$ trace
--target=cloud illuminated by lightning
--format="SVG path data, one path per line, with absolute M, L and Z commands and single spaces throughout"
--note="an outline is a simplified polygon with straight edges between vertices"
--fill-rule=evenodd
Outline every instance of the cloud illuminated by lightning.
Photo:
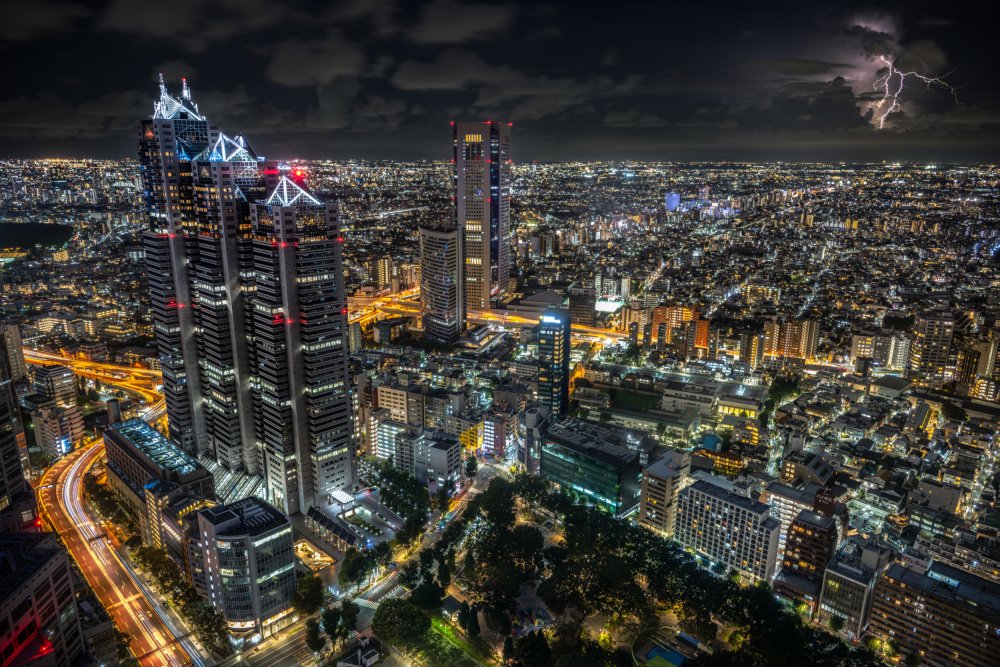
M 961 104 L 958 98 L 957 91 L 942 78 L 936 77 L 928 77 L 915 72 L 904 72 L 896 68 L 889 59 L 882 55 L 881 59 L 886 65 L 889 71 L 884 75 L 879 77 L 873 84 L 873 89 L 884 89 L 884 96 L 877 106 L 882 107 L 888 105 L 879 117 L 879 129 L 884 128 L 885 119 L 890 113 L 901 109 L 899 96 L 902 92 L 907 77 L 914 77 L 924 82 L 929 89 L 932 84 L 946 89 L 954 97 L 956 104 Z M 898 86 L 894 81 L 898 76 Z

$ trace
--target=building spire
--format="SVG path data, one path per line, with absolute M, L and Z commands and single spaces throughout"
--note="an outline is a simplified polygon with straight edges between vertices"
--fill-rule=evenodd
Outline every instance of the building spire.
M 162 71 L 159 75 L 159 86 L 161 95 L 168 95 L 167 90 L 165 86 L 164 79 Z
M 190 95 L 190 91 L 187 82 L 186 78 L 182 78 L 182 98 L 189 100 L 191 99 Z

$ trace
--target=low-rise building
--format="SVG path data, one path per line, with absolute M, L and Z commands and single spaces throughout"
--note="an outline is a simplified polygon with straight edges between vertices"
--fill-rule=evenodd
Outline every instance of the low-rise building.
M 144 421 L 138 418 L 120 422 L 109 427 L 104 432 L 107 460 L 107 474 L 109 485 L 121 502 L 138 518 L 144 541 L 147 545 L 153 543 L 154 528 L 161 524 L 161 512 L 167 501 L 147 502 L 157 482 L 172 482 L 170 500 L 185 496 L 195 499 L 215 500 L 215 492 L 212 473 Z
M 695 409 L 702 418 L 710 417 L 716 409 L 716 401 L 717 387 L 713 384 L 702 384 L 672 380 L 665 385 L 660 403 L 660 409 L 666 412 L 679 415 L 688 409 Z
M 831 561 L 824 574 L 823 587 L 821 592 L 819 612 L 817 618 L 820 623 L 827 624 L 834 614 L 844 619 L 843 633 L 853 640 L 859 640 L 868 626 L 876 583 L 891 561 L 892 551 L 887 547 L 872 541 L 850 538 Z

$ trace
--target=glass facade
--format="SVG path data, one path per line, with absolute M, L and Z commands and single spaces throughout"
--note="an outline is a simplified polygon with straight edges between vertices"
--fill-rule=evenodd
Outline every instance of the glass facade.
M 605 509 L 615 515 L 623 514 L 635 506 L 637 502 L 637 488 L 639 476 L 638 456 L 634 454 L 617 462 L 606 460 L 613 457 L 603 457 L 574 446 L 564 445 L 545 437 L 542 443 L 541 451 L 540 474 L 564 489 L 586 496 L 590 503 Z

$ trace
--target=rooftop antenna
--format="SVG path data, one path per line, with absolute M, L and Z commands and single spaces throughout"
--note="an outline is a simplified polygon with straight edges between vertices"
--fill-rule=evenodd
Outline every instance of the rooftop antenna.
M 186 78 L 182 78 L 182 97 L 185 99 L 190 100 L 190 91 L 188 87 Z
M 166 95 L 168 94 L 166 89 L 162 71 L 159 75 L 159 84 L 161 95 Z

